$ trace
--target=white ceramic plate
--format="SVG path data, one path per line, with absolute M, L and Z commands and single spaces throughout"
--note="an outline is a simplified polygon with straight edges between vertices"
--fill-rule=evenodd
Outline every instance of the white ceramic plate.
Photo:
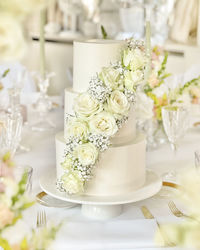
M 56 188 L 56 175 L 55 170 L 49 170 L 45 175 L 41 177 L 40 182 L 40 187 L 49 195 L 61 200 L 80 204 L 89 205 L 117 205 L 130 203 L 140 201 L 153 196 L 154 195 L 159 192 L 162 186 L 162 181 L 161 179 L 155 172 L 151 171 L 147 171 L 146 176 L 146 181 L 143 187 L 135 191 L 130 192 L 126 194 L 115 196 L 100 196 L 78 195 L 72 195 L 70 196 L 63 192 L 58 191 Z
M 73 203 L 61 200 L 62 199 L 57 199 L 51 196 L 44 192 L 40 192 L 40 193 L 36 195 L 36 201 L 40 204 L 44 206 L 50 207 L 61 208 L 71 208 L 77 206 L 77 203 Z

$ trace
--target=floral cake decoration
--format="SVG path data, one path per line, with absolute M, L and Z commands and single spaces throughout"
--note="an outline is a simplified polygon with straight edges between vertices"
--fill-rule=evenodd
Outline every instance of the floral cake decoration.
M 147 57 L 143 42 L 129 39 L 121 52 L 121 59 L 117 62 L 111 64 L 107 67 L 105 67 L 91 79 L 88 90 L 77 97 L 74 103 L 74 116 L 68 115 L 66 129 L 67 133 L 65 153 L 64 161 L 61 163 L 64 173 L 57 183 L 58 190 L 72 194 L 82 193 L 88 181 L 92 178 L 96 164 L 104 151 L 108 149 L 111 144 L 111 140 L 116 134 L 128 119 L 130 108 L 135 102 L 137 89 L 144 85 L 145 70 L 147 62 Z

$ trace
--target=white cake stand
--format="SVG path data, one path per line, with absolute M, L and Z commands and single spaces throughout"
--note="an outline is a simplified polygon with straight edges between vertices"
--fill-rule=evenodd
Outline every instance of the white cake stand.
M 146 177 L 146 181 L 143 187 L 135 191 L 130 192 L 126 194 L 114 196 L 100 196 L 78 195 L 72 195 L 70 196 L 63 192 L 58 191 L 56 188 L 56 176 L 55 171 L 52 170 L 45 174 L 40 180 L 40 187 L 48 194 L 58 199 L 69 202 L 75 203 L 82 204 L 82 214 L 88 217 L 95 219 L 108 219 L 120 215 L 122 211 L 122 205 L 139 201 L 143 200 L 147 198 L 151 197 L 160 191 L 162 185 L 162 181 L 160 177 L 152 171 L 147 171 Z

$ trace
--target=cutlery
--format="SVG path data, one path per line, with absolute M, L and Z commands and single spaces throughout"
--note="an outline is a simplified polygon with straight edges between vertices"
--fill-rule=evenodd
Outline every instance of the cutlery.
M 164 242 L 164 246 L 172 247 L 176 246 L 175 243 L 171 242 L 168 238 L 166 234 L 165 234 L 161 228 L 160 224 L 158 222 L 150 211 L 146 206 L 142 206 L 141 209 L 141 210 L 143 214 L 146 219 L 155 219 L 157 225 L 161 236 L 162 236 L 163 242 Z
M 194 220 L 196 220 L 194 217 L 187 215 L 182 212 L 178 209 L 173 201 L 169 201 L 168 206 L 169 207 L 171 212 L 177 217 L 183 217 L 188 218 Z
M 37 214 L 37 223 L 36 221 L 37 228 L 45 227 L 46 225 L 47 220 L 46 219 L 46 213 L 43 209 L 42 211 L 38 211 Z

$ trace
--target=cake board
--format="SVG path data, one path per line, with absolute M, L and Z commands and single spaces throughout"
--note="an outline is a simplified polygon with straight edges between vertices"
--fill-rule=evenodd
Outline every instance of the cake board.
M 55 171 L 53 169 L 40 178 L 40 187 L 49 195 L 55 198 L 65 201 L 75 203 L 83 205 L 81 209 L 83 215 L 88 217 L 92 219 L 96 219 L 103 220 L 118 216 L 122 213 L 122 205 L 125 204 L 137 202 L 151 197 L 155 195 L 155 194 L 159 192 L 162 186 L 162 179 L 153 171 L 147 170 L 146 175 L 146 180 L 144 185 L 140 189 L 132 191 L 128 193 L 120 195 L 110 196 L 74 195 L 68 195 L 64 192 L 60 192 L 56 187 L 56 176 Z

